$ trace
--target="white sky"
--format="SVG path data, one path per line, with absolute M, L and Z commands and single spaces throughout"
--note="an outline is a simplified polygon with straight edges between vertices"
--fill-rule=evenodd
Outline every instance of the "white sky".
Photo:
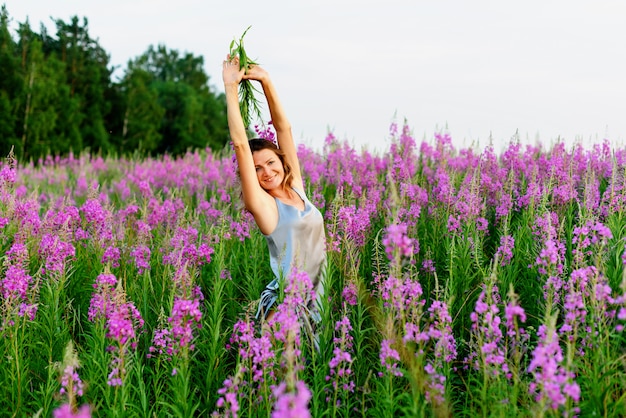
M 517 131 L 524 142 L 550 144 L 559 137 L 568 142 L 599 143 L 605 138 L 622 147 L 626 138 L 626 2 L 619 0 L 527 0 L 523 2 L 476 0 L 220 0 L 2 0 L 15 24 L 28 18 L 32 28 L 38 32 L 42 22 L 55 34 L 51 17 L 69 22 L 73 15 L 89 20 L 89 33 L 111 55 L 111 64 L 125 68 L 127 61 L 144 53 L 150 45 L 164 44 L 167 48 L 203 56 L 210 83 L 222 92 L 221 63 L 233 38 L 238 38 L 248 26 L 252 26 L 245 39 L 245 49 L 271 73 L 289 117 L 297 140 L 319 149 L 328 131 L 360 148 L 363 144 L 370 150 L 387 150 L 389 143 L 389 127 L 394 118 L 400 123 L 406 118 L 418 142 L 432 138 L 435 132 L 447 130 L 457 147 L 474 145 L 483 148 L 491 139 L 499 152 Z

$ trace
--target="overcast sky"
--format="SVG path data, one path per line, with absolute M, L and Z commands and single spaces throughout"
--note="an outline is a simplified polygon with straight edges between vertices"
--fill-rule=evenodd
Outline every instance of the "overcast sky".
M 559 137 L 568 142 L 600 143 L 604 138 L 621 147 L 626 141 L 626 1 L 528 0 L 522 2 L 475 0 L 318 0 L 312 1 L 290 0 L 2 0 L 14 23 L 28 21 L 36 32 L 42 23 L 54 30 L 51 17 L 69 21 L 72 16 L 87 17 L 90 35 L 110 54 L 112 64 L 124 69 L 128 60 L 143 54 L 150 45 L 162 44 L 171 49 L 203 56 L 211 85 L 222 92 L 221 63 L 233 38 L 238 38 L 248 26 L 252 26 L 245 39 L 245 49 L 271 73 L 292 124 L 296 140 L 319 149 L 328 131 L 360 148 L 363 144 L 370 150 L 387 150 L 390 122 L 407 120 L 418 142 L 442 130 L 450 133 L 456 146 L 486 146 L 491 139 L 499 152 L 517 131 L 523 142 L 550 144 Z

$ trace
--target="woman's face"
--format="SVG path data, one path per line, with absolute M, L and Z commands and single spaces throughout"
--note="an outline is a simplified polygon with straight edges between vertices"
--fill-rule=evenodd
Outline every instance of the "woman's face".
M 268 191 L 280 187 L 285 176 L 283 164 L 276 153 L 270 149 L 262 149 L 253 153 L 253 159 L 255 166 L 257 177 L 262 188 Z

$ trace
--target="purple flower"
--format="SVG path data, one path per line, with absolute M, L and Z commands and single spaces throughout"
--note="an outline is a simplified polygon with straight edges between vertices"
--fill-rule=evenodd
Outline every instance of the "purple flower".
M 222 416 L 236 418 L 238 417 L 238 412 L 240 408 L 238 400 L 239 386 L 238 381 L 234 381 L 230 378 L 225 380 L 222 388 L 218 389 L 218 394 L 222 396 L 217 400 L 216 405 L 218 409 L 224 409 L 223 414 L 218 414 L 217 411 L 212 415 L 217 416 Z
M 73 258 L 75 255 L 75 247 L 70 243 L 62 241 L 58 236 L 45 233 L 40 242 L 39 254 L 44 258 L 45 268 L 46 272 L 62 273 L 64 272 L 67 260 Z
M 535 264 L 538 268 L 538 272 L 542 275 L 547 276 L 544 286 L 545 291 L 544 296 L 550 303 L 559 303 L 561 295 L 560 292 L 563 286 L 563 280 L 561 276 L 564 269 L 565 251 L 565 247 L 561 242 L 549 239 L 545 241 L 544 246 L 541 250 L 539 255 L 536 259 Z
M 538 330 L 539 343 L 532 353 L 532 358 L 527 371 L 533 375 L 533 381 L 529 387 L 530 392 L 534 394 L 536 402 L 545 402 L 551 408 L 555 410 L 561 407 L 565 406 L 568 398 L 577 403 L 580 398 L 580 388 L 574 380 L 575 376 L 573 372 L 566 370 L 562 364 L 564 357 L 555 330 L 551 327 L 549 328 L 542 324 Z
M 94 322 L 100 320 L 104 322 L 107 338 L 113 341 L 113 345 L 109 348 L 112 353 L 111 370 L 108 380 L 110 386 L 122 386 L 125 375 L 124 360 L 129 349 L 137 347 L 137 329 L 143 327 L 144 323 L 143 318 L 132 302 L 125 302 L 126 296 L 123 290 L 116 288 L 117 280 L 113 274 L 102 274 L 97 277 L 94 287 L 96 290 L 92 296 L 88 313 L 89 320 Z
M 519 332 L 523 332 L 523 329 L 519 331 L 515 329 L 515 324 L 518 319 L 522 322 L 526 322 L 526 315 L 524 309 L 520 306 L 513 303 L 508 303 L 505 309 L 505 316 L 506 320 L 507 334 L 509 337 L 513 337 L 518 336 Z
M 134 259 L 138 274 L 140 274 L 151 269 L 150 263 L 151 251 L 149 247 L 145 245 L 140 245 L 131 250 L 130 256 Z
M 235 236 L 243 243 L 245 239 L 250 238 L 250 222 L 247 216 L 243 216 L 245 217 L 239 222 L 232 220 L 230 226 L 230 230 L 235 232 Z
M 430 274 L 434 274 L 436 271 L 435 265 L 433 260 L 431 259 L 427 259 L 422 262 L 422 271 L 423 271 Z
M 386 233 L 381 243 L 385 246 L 385 251 L 389 260 L 394 261 L 397 254 L 400 258 L 405 257 L 410 257 L 414 254 L 419 252 L 419 245 L 416 240 L 407 236 L 407 224 L 391 224 L 386 229 Z
M 352 349 L 353 337 L 349 334 L 352 329 L 348 316 L 344 316 L 341 320 L 336 322 L 335 331 L 340 334 L 333 339 L 334 346 L 333 351 L 333 356 L 329 363 L 330 372 L 326 377 L 327 381 L 333 379 L 333 388 L 337 391 L 341 390 L 353 392 L 355 385 L 354 381 L 350 380 L 352 373 L 351 367 L 353 360 L 351 353 Z
M 106 264 L 106 263 L 110 262 L 112 267 L 119 267 L 120 263 L 119 261 L 121 256 L 121 252 L 119 248 L 113 246 L 109 246 L 105 251 L 101 260 L 102 264 Z
M 14 242 L 9 250 L 5 254 L 9 262 L 14 265 L 19 266 L 27 267 L 27 263 L 29 260 L 29 254 L 27 246 L 22 243 Z
M 177 224 L 180 214 L 184 213 L 184 203 L 181 199 L 171 200 L 165 200 L 161 202 L 154 198 L 150 198 L 148 205 L 148 209 L 147 224 L 152 228 L 174 228 Z
M 104 209 L 100 201 L 93 199 L 88 199 L 83 205 L 80 209 L 81 209 L 88 227 L 93 231 L 95 239 L 99 241 L 107 241 L 113 239 L 112 228 L 112 219 L 113 217 L 110 211 Z
M 422 208 L 427 206 L 429 197 L 426 190 L 416 184 L 404 182 L 400 184 L 400 197 L 402 201 L 406 202 L 402 207 L 398 208 L 398 218 L 406 223 L 409 228 L 414 228 L 422 212 Z
M 572 271 L 570 279 L 565 283 L 566 292 L 563 303 L 564 311 L 564 319 L 563 324 L 559 330 L 560 335 L 572 342 L 576 342 L 575 341 L 579 327 L 582 327 L 586 323 L 587 311 L 584 298 L 589 295 L 590 281 L 597 273 L 596 267 L 591 266 L 584 268 Z
M 501 197 L 496 208 L 496 219 L 506 218 L 510 212 L 513 206 L 513 199 L 509 193 L 504 193 Z
M 478 217 L 479 216 L 484 206 L 482 199 L 478 194 L 477 186 L 473 184 L 472 175 L 468 174 L 464 180 L 460 188 L 455 197 L 454 206 L 455 212 L 457 216 L 456 219 L 460 222 L 476 222 L 477 229 L 481 231 L 486 231 L 488 224 L 486 219 Z
M 75 412 L 70 404 L 64 404 L 59 407 L 53 411 L 53 418 L 91 418 L 91 411 L 89 405 L 83 405 Z
M 163 256 L 163 263 L 177 267 L 189 265 L 193 266 L 198 265 L 198 249 L 196 245 L 199 235 L 198 231 L 194 227 L 184 228 L 180 228 L 180 227 L 175 230 L 173 237 L 169 241 L 170 252 Z
M 74 348 L 74 343 L 70 340 L 65 349 L 63 362 L 59 368 L 61 371 L 61 387 L 59 394 L 67 399 L 68 403 L 54 411 L 53 416 L 70 417 L 90 417 L 89 405 L 82 406 L 79 411 L 75 411 L 76 398 L 83 395 L 84 385 L 77 372 L 79 365 L 78 356 Z M 73 412 L 77 412 L 76 416 Z
M 222 214 L 221 210 L 215 208 L 217 201 L 216 197 L 211 197 L 210 201 L 201 201 L 198 205 L 198 209 L 207 217 L 209 221 L 216 221 Z
M 9 265 L 5 273 L 5 277 L 0 282 L 0 290 L 1 288 L 3 298 L 9 300 L 25 300 L 32 278 L 21 266 Z
M 461 232 L 460 231 L 460 222 L 458 218 L 452 215 L 450 215 L 448 219 L 447 227 L 448 231 L 452 234 Z
M 586 257 L 590 257 L 599 252 L 599 247 L 606 245 L 613 236 L 610 229 L 600 222 L 594 222 L 590 220 L 583 227 L 575 227 L 573 231 L 572 243 L 574 247 L 572 250 L 575 262 L 580 265 L 584 264 Z
M 32 321 L 34 320 L 38 309 L 38 305 L 36 304 L 21 303 L 19 306 L 18 315 L 18 316 L 27 318 Z
M 100 274 L 93 285 L 96 290 L 93 294 L 88 311 L 88 319 L 93 322 L 100 318 L 106 319 L 109 317 L 115 306 L 114 300 L 116 295 L 115 288 L 117 281 L 116 277 L 112 274 Z
M 552 240 L 547 240 L 545 244 L 536 260 L 536 264 L 540 266 L 547 266 L 556 265 L 559 261 L 559 252 L 556 243 Z
M 412 322 L 419 323 L 425 301 L 422 297 L 423 293 L 422 287 L 418 281 L 407 278 L 403 280 L 397 278 L 393 276 L 389 276 L 378 283 L 378 287 L 377 291 L 384 302 L 384 306 L 391 309 L 395 314 L 395 319 L 400 319 L 408 323 Z
M 247 370 L 252 376 L 252 382 L 259 384 L 263 383 L 268 375 L 272 374 L 272 367 L 276 358 L 269 332 L 262 332 L 260 336 L 256 335 L 253 322 L 240 320 L 235 324 L 230 343 L 235 347 Z
M 148 357 L 152 357 L 151 353 L 156 352 L 160 354 L 166 353 L 167 355 L 171 355 L 173 351 L 169 348 L 173 344 L 170 335 L 170 330 L 166 328 L 161 329 L 157 329 L 154 331 L 153 344 L 149 349 Z
M 180 347 L 188 347 L 193 350 L 191 343 L 193 339 L 193 329 L 201 327 L 201 323 L 202 313 L 199 308 L 199 299 L 188 300 L 179 298 L 174 301 L 174 305 L 172 309 L 172 313 L 168 321 L 170 322 L 172 331 L 172 336 L 178 343 Z
M 447 304 L 441 301 L 435 300 L 428 309 L 430 316 L 430 324 L 428 332 L 429 337 L 435 342 L 435 356 L 440 362 L 451 363 L 457 356 L 456 342 L 452 330 L 452 319 L 449 313 Z
M 106 337 L 117 341 L 120 345 L 124 345 L 129 342 L 133 343 L 136 338 L 136 324 L 140 327 L 142 327 L 144 323 L 142 318 L 139 312 L 131 302 L 118 305 L 109 313 L 107 320 L 107 332 Z
M 337 226 L 339 230 L 343 232 L 344 239 L 351 241 L 358 249 L 365 245 L 367 234 L 371 225 L 370 214 L 368 208 L 358 208 L 353 205 L 349 206 L 345 206 L 340 208 L 337 215 Z
M 276 401 L 271 416 L 273 418 L 310 418 L 311 414 L 308 408 L 308 403 L 311 397 L 311 392 L 303 381 L 298 380 L 293 391 L 288 391 L 285 381 L 283 382 L 276 387 L 273 391 Z
M 426 401 L 432 404 L 438 405 L 444 402 L 445 387 L 446 377 L 438 372 L 430 361 L 428 361 L 424 368 L 424 370 L 428 377 L 428 382 L 425 391 L 425 395 Z
M 254 129 L 258 137 L 266 140 L 272 142 L 277 145 L 276 139 L 276 135 L 273 128 L 273 124 L 270 120 L 265 127 L 259 127 L 261 126 L 255 124 Z
M 379 355 L 380 363 L 391 375 L 399 377 L 403 376 L 403 372 L 399 369 L 398 364 L 400 360 L 400 356 L 397 350 L 391 347 L 393 341 L 388 339 L 384 339 L 381 343 L 381 347 Z
M 513 256 L 513 252 L 515 240 L 511 235 L 505 235 L 500 237 L 500 245 L 497 250 L 495 256 L 496 260 L 499 260 L 501 266 L 505 266 L 509 264 Z
M 453 201 L 453 196 L 455 191 L 453 186 L 450 183 L 450 178 L 449 174 L 442 165 L 438 165 L 434 175 L 430 181 L 433 183 L 431 194 L 432 196 L 431 201 L 435 202 L 439 202 L 445 206 L 451 205 Z M 448 223 L 449 227 L 450 223 Z
M 330 132 L 326 139 L 324 147 L 325 153 L 324 170 L 323 174 L 326 184 L 331 184 L 336 186 L 339 191 L 353 194 L 358 200 L 366 191 L 368 200 L 375 204 L 380 201 L 380 184 L 378 180 L 379 175 L 386 165 L 386 161 L 382 158 L 374 157 L 366 151 L 363 151 L 360 157 L 351 146 L 345 141 L 341 143 L 337 141 L 333 134 Z
M 482 217 L 480 217 L 476 219 L 476 227 L 478 231 L 488 231 L 488 227 L 489 225 L 488 220 Z
M 342 292 L 342 298 L 347 304 L 352 306 L 356 306 L 358 302 L 358 290 L 355 283 L 351 280 L 344 288 Z
M 492 376 L 498 376 L 501 372 L 507 373 L 509 372 L 506 360 L 506 350 L 504 343 L 501 327 L 501 317 L 497 314 L 501 311 L 497 306 L 500 300 L 498 289 L 495 285 L 490 288 L 485 288 L 481 293 L 476 303 L 474 312 L 472 312 L 470 316 L 472 323 L 471 335 L 474 347 L 474 351 L 466 361 L 476 359 L 473 364 L 476 369 L 485 368 L 484 372 Z
M 391 127 L 392 140 L 390 148 L 390 156 L 393 163 L 392 167 L 390 167 L 395 179 L 402 181 L 409 180 L 415 175 L 416 169 L 416 160 L 415 156 L 416 144 L 415 140 L 411 135 L 408 124 L 404 124 L 399 138 L 397 138 L 397 126 L 394 122 Z
M 83 383 L 76 371 L 76 366 L 73 364 L 68 364 L 63 371 L 61 379 L 61 385 L 60 394 L 65 394 L 71 392 L 76 395 L 82 396 L 84 387 Z
M 294 271 L 290 276 L 290 282 L 285 289 L 285 297 L 282 302 L 278 306 L 274 315 L 268 322 L 274 333 L 274 338 L 286 345 L 293 346 L 296 352 L 299 352 L 301 328 L 300 315 L 304 314 L 302 311 L 302 307 L 307 305 L 311 295 L 312 285 L 306 272 L 302 272 Z M 307 281 L 302 283 L 301 288 L 298 277 L 301 277 Z
M 164 354 L 166 359 L 169 359 L 185 350 L 194 350 L 195 347 L 193 343 L 194 338 L 193 334 L 194 330 L 201 327 L 202 312 L 200 310 L 200 298 L 189 299 L 175 298 L 171 314 L 168 320 L 168 328 L 156 329 L 153 340 L 153 344 L 149 349 L 150 353 Z
M 0 182 L 2 186 L 7 185 L 13 185 L 16 180 L 16 160 L 13 158 L 9 164 L 3 164 L 0 170 Z

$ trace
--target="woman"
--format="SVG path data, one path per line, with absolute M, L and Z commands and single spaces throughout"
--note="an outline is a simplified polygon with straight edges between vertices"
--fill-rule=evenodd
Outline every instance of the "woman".
M 262 293 L 255 318 L 267 319 L 271 309 L 277 299 L 280 279 L 289 277 L 293 269 L 307 272 L 316 294 L 316 301 L 309 300 L 305 308 L 313 322 L 319 322 L 318 303 L 324 292 L 323 274 L 326 261 L 323 217 L 318 209 L 313 206 L 304 193 L 304 185 L 290 125 L 268 73 L 259 66 L 253 66 L 246 72 L 240 68 L 238 59 L 228 56 L 223 65 L 223 77 L 227 106 L 228 125 L 238 164 L 244 203 L 246 208 L 253 216 L 257 225 L 266 238 L 270 254 L 270 261 L 275 277 Z M 260 81 L 269 107 L 272 123 L 275 129 L 278 145 L 264 139 L 248 139 L 239 106 L 238 91 L 239 84 L 243 79 Z

